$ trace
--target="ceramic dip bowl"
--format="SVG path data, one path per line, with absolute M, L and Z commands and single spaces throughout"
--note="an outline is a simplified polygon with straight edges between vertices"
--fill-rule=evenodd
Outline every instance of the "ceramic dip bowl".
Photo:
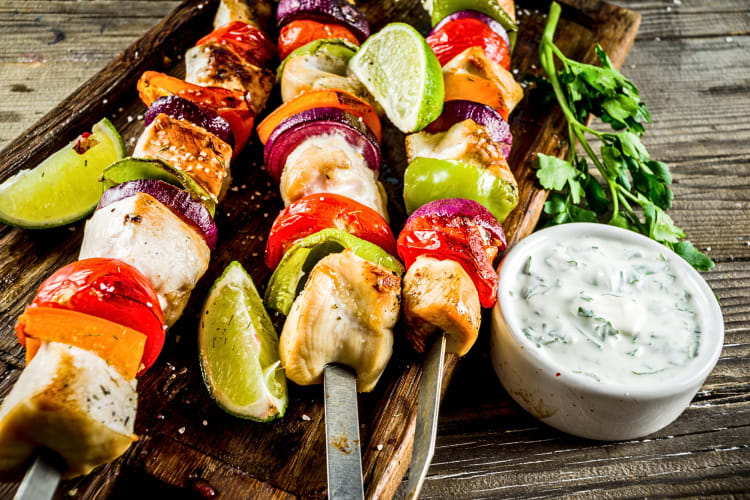
M 492 312 L 491 356 L 496 373 L 508 393 L 529 413 L 554 428 L 581 437 L 600 440 L 629 440 L 653 433 L 672 422 L 684 411 L 717 362 L 723 344 L 724 322 L 716 297 L 699 273 L 678 255 L 655 241 L 628 230 L 601 224 L 577 223 L 544 228 L 521 241 L 506 254 L 499 269 L 498 301 Z

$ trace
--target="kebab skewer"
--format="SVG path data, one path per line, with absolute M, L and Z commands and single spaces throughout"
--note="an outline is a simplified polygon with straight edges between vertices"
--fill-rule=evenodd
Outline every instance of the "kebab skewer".
M 53 492 L 61 474 L 67 477 L 86 474 L 99 465 L 119 457 L 136 438 L 133 432 L 136 409 L 136 375 L 143 374 L 156 359 L 163 344 L 165 330 L 179 318 L 195 284 L 205 271 L 218 234 L 211 218 L 230 181 L 230 161 L 242 149 L 252 130 L 254 116 L 268 95 L 272 72 L 261 67 L 273 59 L 273 48 L 259 29 L 250 25 L 250 9 L 237 2 L 224 0 L 215 21 L 217 29 L 188 52 L 188 78 L 192 83 L 148 71 L 138 84 L 141 97 L 150 108 L 146 115 L 147 127 L 133 152 L 136 157 L 118 161 L 104 171 L 105 192 L 93 217 L 87 222 L 79 261 L 59 269 L 42 284 L 36 298 L 19 319 L 16 331 L 20 342 L 26 346 L 27 366 L 0 408 L 0 470 L 6 473 L 19 469 L 41 448 L 52 451 L 60 460 L 59 470 L 38 459 L 19 490 L 19 497 Z M 86 134 L 79 141 L 91 141 Z
M 406 137 L 407 168 L 404 175 L 404 199 L 407 211 L 412 214 L 398 240 L 398 253 L 407 266 L 403 294 L 408 339 L 419 353 L 425 350 L 434 335 L 442 331 L 425 359 L 418 406 L 416 434 L 407 495 L 417 497 L 434 449 L 444 353 L 466 354 L 475 341 L 479 327 L 481 308 L 493 305 L 498 280 L 491 262 L 506 245 L 500 224 L 518 203 L 518 187 L 506 161 L 512 141 L 506 118 L 524 94 L 509 72 L 511 47 L 516 35 L 512 2 L 492 0 L 435 0 L 424 3 L 430 12 L 434 28 L 425 41 L 426 49 L 420 49 L 419 35 L 406 25 L 393 23 L 369 39 L 348 65 L 385 109 L 392 122 L 406 133 L 422 130 Z M 413 78 L 403 63 L 392 62 L 407 57 L 402 51 L 407 39 L 412 39 L 409 56 Z M 444 96 L 445 106 L 435 106 L 436 96 Z M 399 79 L 408 79 L 413 87 L 410 91 Z M 429 110 L 438 109 L 438 116 L 431 116 Z
M 446 102 L 441 116 L 421 132 L 406 137 L 406 149 L 409 165 L 405 173 L 404 198 L 408 211 L 412 213 L 398 239 L 398 252 L 407 267 L 403 290 L 407 337 L 416 351 L 423 352 L 434 341 L 425 358 L 419 394 L 415 440 L 406 493 L 407 498 L 418 498 L 434 452 L 445 352 L 464 356 L 476 342 L 481 320 L 481 307 L 492 307 L 496 299 L 497 276 L 492 262 L 506 246 L 505 236 L 500 225 L 518 203 L 518 188 L 507 162 L 512 142 L 507 118 L 524 94 L 510 72 L 510 36 L 499 22 L 485 14 L 470 10 L 454 12 L 437 23 L 427 40 L 443 66 Z M 515 20 L 512 1 L 497 6 Z
M 385 190 L 377 179 L 381 161 L 381 122 L 364 86 L 346 72 L 347 61 L 370 32 L 364 16 L 347 2 L 280 2 L 277 14 L 280 54 L 285 57 L 277 73 L 284 103 L 258 126 L 259 137 L 265 145 L 264 158 L 267 171 L 278 184 L 286 207 L 276 219 L 267 240 L 266 263 L 274 271 L 266 291 L 266 305 L 287 316 L 280 338 L 280 359 L 288 378 L 299 385 L 324 383 L 329 498 L 363 498 L 363 491 L 356 391 L 369 392 L 374 388 L 392 354 L 393 328 L 399 316 L 402 266 L 395 256 L 395 239 L 389 227 Z

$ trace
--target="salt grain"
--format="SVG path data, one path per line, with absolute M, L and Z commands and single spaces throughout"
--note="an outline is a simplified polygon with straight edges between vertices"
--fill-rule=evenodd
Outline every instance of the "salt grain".
M 186 429 L 184 426 L 178 429 L 178 433 L 180 434 L 184 434 L 184 433 Z
M 376 448 L 377 448 L 378 451 L 381 451 L 383 449 L 383 445 L 382 444 L 378 444 Z
M 301 418 L 302 418 L 303 421 L 310 421 L 311 419 L 308 415 L 304 414 L 303 414 Z
M 204 419 L 202 422 L 203 427 L 204 426 L 207 426 L 208 425 L 208 421 Z

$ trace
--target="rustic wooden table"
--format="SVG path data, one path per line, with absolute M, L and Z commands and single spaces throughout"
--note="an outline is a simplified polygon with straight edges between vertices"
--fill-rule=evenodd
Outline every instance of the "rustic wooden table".
M 698 247 L 707 251 L 717 264 L 705 277 L 721 301 L 726 327 L 725 346 L 717 366 L 687 411 L 675 423 L 648 438 L 624 443 L 599 443 L 566 436 L 539 423 L 508 400 L 480 347 L 460 364 L 442 407 L 437 450 L 422 498 L 555 497 L 566 495 L 590 498 L 603 497 L 719 495 L 750 494 L 750 181 L 750 117 L 750 4 L 745 0 L 667 0 L 656 2 L 618 0 L 620 4 L 643 14 L 639 36 L 622 70 L 639 86 L 655 120 L 645 140 L 652 156 L 673 165 L 675 201 L 671 214 Z M 177 5 L 177 1 L 145 0 L 40 1 L 2 0 L 0 10 L 0 147 L 6 145 Z

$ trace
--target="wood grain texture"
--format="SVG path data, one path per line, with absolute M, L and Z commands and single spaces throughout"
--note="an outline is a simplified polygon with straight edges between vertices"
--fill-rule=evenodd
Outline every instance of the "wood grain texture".
M 503 391 L 491 370 L 484 339 L 457 366 L 443 406 L 435 460 L 423 492 L 426 498 L 549 497 L 569 496 L 582 498 L 741 494 L 750 491 L 750 203 L 750 154 L 746 148 L 750 138 L 750 72 L 747 63 L 750 46 L 750 7 L 742 0 L 659 2 L 617 2 L 644 14 L 639 37 L 623 71 L 638 84 L 655 120 L 644 140 L 652 155 L 673 165 L 676 202 L 671 214 L 698 246 L 717 260 L 717 268 L 705 275 L 721 302 L 726 326 L 725 348 L 715 370 L 682 418 L 648 439 L 604 444 L 572 438 L 543 426 L 519 409 Z M 247 493 L 284 498 L 286 490 L 277 484 L 273 492 L 259 479 L 280 471 L 299 475 L 285 484 L 319 497 L 321 478 L 315 471 L 325 459 L 282 469 L 277 460 L 264 461 L 271 449 L 258 445 L 256 426 L 224 416 L 205 395 L 197 368 L 193 316 L 208 285 L 235 254 L 260 282 L 268 278 L 260 259 L 270 220 L 281 205 L 267 178 L 248 171 L 238 181 L 225 206 L 237 208 L 217 218 L 222 237 L 234 235 L 232 245 L 224 240 L 184 319 L 165 348 L 159 371 L 142 380 L 138 432 L 146 436 L 120 460 L 79 481 L 67 483 L 59 496 L 76 489 L 74 497 L 130 498 L 146 494 L 165 498 L 198 496 L 206 482 L 215 486 L 221 498 L 256 497 Z M 5 78 L 0 87 L 0 147 L 9 142 L 168 13 L 178 2 L 154 1 L 7 1 L 0 5 L 0 67 Z M 72 229 L 19 235 L 12 229 L 0 233 L 0 324 L 7 326 L 0 331 L 0 396 L 7 393 L 22 367 L 22 355 L 7 327 L 50 271 L 74 258 L 82 233 L 80 223 Z M 408 463 L 408 427 L 384 421 L 387 412 L 373 412 L 375 398 L 361 398 L 363 433 L 372 432 L 364 465 L 369 478 L 395 478 Z M 296 390 L 284 432 L 263 426 L 285 459 L 303 451 L 293 446 L 323 428 L 320 413 L 314 414 L 320 391 Z M 393 415 L 408 404 L 416 383 L 414 359 L 396 359 L 389 369 L 401 374 L 401 396 L 388 401 Z M 392 19 L 403 19 L 418 8 L 418 0 L 380 3 L 373 0 L 366 7 Z M 117 116 L 132 137 L 140 130 L 138 107 L 124 108 Z M 391 134 L 385 146 L 396 157 L 403 147 L 399 134 Z M 0 498 L 10 497 L 16 485 L 0 483 Z M 377 444 L 384 444 L 382 452 L 401 460 L 377 460 Z M 427 27 L 426 16 L 407 17 L 423 30 Z M 312 441 L 311 449 L 323 450 L 323 441 Z M 383 495 L 390 493 L 391 486 L 376 490 Z M 384 383 L 377 391 L 391 390 Z

